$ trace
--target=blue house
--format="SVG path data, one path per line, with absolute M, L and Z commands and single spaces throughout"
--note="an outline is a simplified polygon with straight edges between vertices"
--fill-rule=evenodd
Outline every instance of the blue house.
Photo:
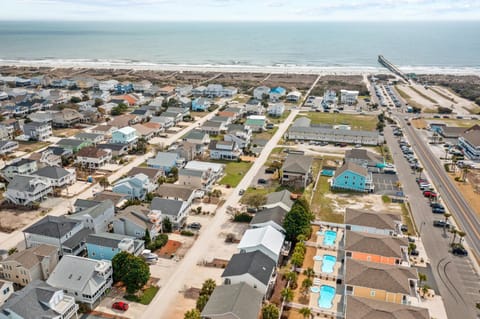
M 118 94 L 124 94 L 133 92 L 133 84 L 129 83 L 130 84 L 120 84 L 120 83 L 115 85 L 115 92 Z
M 129 145 L 133 144 L 137 141 L 138 137 L 137 130 L 131 127 L 127 126 L 112 132 L 112 140 L 111 138 L 112 143 L 117 144 L 129 144 Z
M 151 183 L 147 175 L 140 173 L 133 176 L 122 179 L 115 183 L 111 190 L 115 193 L 122 194 L 126 195 L 128 199 L 139 199 L 143 200 L 148 192 L 152 192 L 156 187 L 156 185 Z
M 372 175 L 366 168 L 352 162 L 345 162 L 343 166 L 336 171 L 334 176 L 331 181 L 331 188 L 335 190 L 342 190 L 360 192 L 374 192 L 374 187 Z
M 211 103 L 210 102 L 210 101 L 204 98 L 198 98 L 192 101 L 192 111 L 207 111 Z
M 167 174 L 170 172 L 173 167 L 178 166 L 180 158 L 178 154 L 173 152 L 158 152 L 155 158 L 151 159 L 148 159 L 147 162 L 148 167 L 162 170 Z
M 104 232 L 105 233 L 93 234 L 89 234 L 86 239 L 86 245 L 88 253 L 88 258 L 99 260 L 112 260 L 115 255 L 123 251 L 130 253 L 137 256 L 140 255 L 145 248 L 144 241 L 127 235 L 110 233 Z

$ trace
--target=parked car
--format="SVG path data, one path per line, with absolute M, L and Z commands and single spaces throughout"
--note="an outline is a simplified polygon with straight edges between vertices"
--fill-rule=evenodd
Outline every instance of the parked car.
M 408 238 L 407 236 L 408 242 L 413 243 L 415 243 L 416 239 L 415 241 L 415 238 L 409 236 Z
M 200 223 L 196 222 L 192 223 L 188 226 L 191 229 L 197 230 L 201 229 L 202 225 Z
M 259 178 L 261 179 L 258 179 L 257 183 L 260 184 L 267 184 L 267 180 L 265 179 Z
M 411 256 L 419 256 L 419 251 L 415 249 L 413 250 L 411 250 L 410 253 Z
M 276 170 L 275 168 L 271 167 L 265 169 L 265 174 L 274 174 Z
M 425 190 L 424 192 L 423 190 L 423 195 L 424 197 L 435 198 L 437 197 L 437 193 L 434 192 L 429 190 Z
M 468 256 L 468 251 L 464 248 L 459 246 L 452 248 L 452 254 L 456 255 L 457 256 Z
M 441 208 L 432 208 L 432 213 L 437 214 L 444 214 L 446 212 L 444 208 L 443 207 Z
M 239 191 L 239 195 L 243 195 L 245 192 L 245 190 L 244 189 L 240 189 Z
M 430 206 L 433 208 L 444 208 L 444 207 L 441 203 L 437 202 L 434 202 L 430 203 Z
M 124 311 L 128 310 L 129 306 L 128 303 L 123 302 L 121 301 L 117 301 L 119 302 L 114 302 L 112 305 L 112 309 L 114 309 Z
M 451 225 L 443 220 L 434 220 L 433 222 L 433 226 L 435 227 L 444 228 L 450 228 Z
M 404 224 L 402 224 L 401 227 L 401 231 L 404 232 L 408 232 L 408 226 Z

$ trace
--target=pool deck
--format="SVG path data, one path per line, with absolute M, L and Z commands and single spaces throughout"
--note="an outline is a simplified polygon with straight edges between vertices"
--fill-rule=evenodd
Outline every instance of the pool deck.
M 344 256 L 343 252 L 334 251 L 330 250 L 327 250 L 323 248 L 317 248 L 316 253 L 317 256 L 320 256 L 329 255 L 336 257 L 336 261 L 332 273 L 323 273 L 322 270 L 322 265 L 323 261 L 322 260 L 316 261 L 318 260 L 314 260 L 314 265 L 313 267 L 315 274 L 316 277 L 327 277 L 338 278 L 339 276 L 340 270 L 342 266 L 341 260 L 345 257 Z
M 336 251 L 340 248 L 343 247 L 344 229 L 335 227 L 331 228 L 325 227 L 327 226 L 321 226 L 319 232 L 316 233 L 317 237 L 316 244 L 317 244 L 317 248 L 322 248 L 326 250 L 332 251 Z M 331 245 L 324 245 L 323 240 L 324 242 L 324 237 L 325 237 L 323 233 L 328 230 L 332 230 L 337 232 L 336 240 L 335 241 L 334 245 L 330 246 Z
M 343 296 L 342 294 L 344 290 L 344 285 L 336 285 L 335 281 L 327 280 L 323 280 L 315 278 L 313 286 L 317 287 L 321 287 L 322 285 L 326 285 L 330 286 L 335 287 L 336 293 L 332 301 L 333 306 L 330 309 L 320 308 L 318 304 L 318 300 L 320 296 L 320 293 L 315 293 L 310 291 L 309 302 L 309 307 L 313 308 L 313 312 L 315 313 L 317 309 L 326 313 L 333 312 L 343 312 Z

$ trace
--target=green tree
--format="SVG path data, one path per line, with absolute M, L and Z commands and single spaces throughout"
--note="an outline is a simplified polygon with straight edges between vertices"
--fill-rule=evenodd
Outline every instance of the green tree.
M 169 218 L 165 217 L 162 221 L 162 231 L 166 233 L 171 233 L 173 229 L 173 226 Z
M 170 175 L 171 173 L 176 181 L 178 178 L 178 168 L 176 167 L 172 167 L 171 172 L 170 170 Z
M 212 279 L 207 279 L 202 285 L 201 292 L 200 290 L 200 295 L 206 295 L 210 296 L 212 294 L 216 287 L 216 282 Z
M 312 316 L 312 312 L 310 308 L 306 307 L 304 307 L 300 309 L 299 312 L 303 317 L 304 319 L 308 318 Z
M 289 286 L 293 288 L 294 289 L 296 289 L 297 285 L 297 281 L 298 277 L 297 273 L 294 271 L 290 271 L 284 274 L 285 279 L 289 282 Z
M 283 289 L 282 288 L 281 294 L 281 298 L 282 296 L 283 301 L 287 302 L 287 303 L 292 301 L 294 297 L 294 294 L 292 289 L 287 287 Z
M 272 304 L 267 304 L 262 307 L 262 319 L 278 319 L 279 315 L 279 310 L 276 305 Z
M 306 278 L 313 278 L 315 274 L 314 269 L 310 267 L 306 269 L 303 272 L 304 275 L 308 277 Z
M 421 286 L 423 282 L 426 282 L 427 280 L 427 278 L 426 274 L 422 273 L 418 273 L 418 277 L 419 281 L 418 286 Z
M 71 103 L 78 103 L 82 101 L 82 99 L 76 96 L 72 96 L 70 100 Z
M 308 292 L 308 291 L 313 284 L 313 280 L 310 278 L 305 278 L 302 282 L 302 289 L 304 292 Z
M 184 314 L 184 319 L 201 319 L 201 313 L 196 309 L 192 309 L 188 311 Z
M 286 231 L 287 239 L 291 241 L 295 241 L 299 235 L 304 235 L 309 237 L 311 229 L 310 223 L 314 218 L 313 214 L 306 209 L 305 208 L 305 202 L 297 200 L 292 207 L 292 209 L 286 214 L 285 219 L 283 225 Z
M 15 253 L 19 252 L 17 251 L 19 250 L 15 247 L 12 248 L 8 250 L 8 254 L 9 256 L 14 254 Z
M 304 258 L 304 255 L 298 252 L 294 252 L 292 255 L 291 259 L 290 261 L 292 265 L 298 268 L 302 266 Z
M 266 201 L 267 199 L 265 195 L 260 193 L 251 193 L 253 194 L 249 194 L 248 197 L 246 201 L 248 204 L 249 205 L 256 208 L 257 209 L 261 206 L 266 204 Z
M 196 309 L 201 312 L 204 308 L 208 302 L 208 301 L 210 297 L 209 295 L 200 295 L 196 302 Z
M 125 284 L 127 293 L 132 294 L 137 291 L 145 285 L 150 277 L 150 270 L 148 264 L 141 258 L 127 252 L 120 252 L 112 258 L 112 263 L 114 278 L 115 282 L 121 281 Z
M 104 191 L 110 184 L 107 177 L 103 176 L 98 179 L 98 183 L 103 187 Z
M 145 231 L 144 242 L 145 247 L 148 247 L 151 243 L 151 237 L 150 232 L 148 228 L 146 228 Z
M 466 232 L 462 231 L 458 231 L 459 240 L 459 244 L 462 244 L 463 240 L 466 235 Z
M 98 98 L 97 97 L 94 101 L 94 107 L 98 107 L 104 104 L 104 101 L 102 99 Z

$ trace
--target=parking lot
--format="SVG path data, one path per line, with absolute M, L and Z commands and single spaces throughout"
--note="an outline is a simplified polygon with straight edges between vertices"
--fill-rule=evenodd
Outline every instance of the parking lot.
M 375 187 L 375 192 L 376 194 L 385 195 L 389 195 L 393 196 L 397 194 L 400 190 L 400 188 L 396 186 L 398 182 L 398 178 L 396 174 L 391 174 L 376 173 L 372 174 Z

